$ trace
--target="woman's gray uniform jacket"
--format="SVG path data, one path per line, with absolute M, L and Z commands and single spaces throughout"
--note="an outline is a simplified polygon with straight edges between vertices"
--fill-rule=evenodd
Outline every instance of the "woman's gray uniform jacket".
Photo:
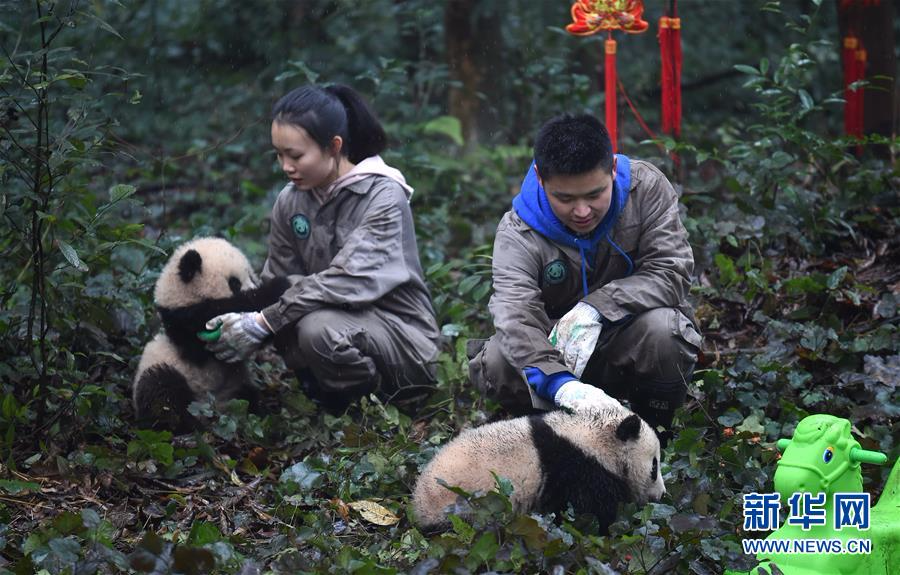
M 401 332 L 413 329 L 417 332 L 403 344 L 415 346 L 412 355 L 425 362 L 436 359 L 439 334 L 432 305 L 419 260 L 408 194 L 399 183 L 385 176 L 373 175 L 342 188 L 321 206 L 312 193 L 300 190 L 290 183 L 280 193 L 272 210 L 268 257 L 261 275 L 263 281 L 276 276 L 289 276 L 293 284 L 275 304 L 261 311 L 276 334 L 312 312 L 323 308 L 371 311 Z
M 670 183 L 657 168 L 645 161 L 631 160 L 631 189 L 625 206 L 610 234 L 611 239 L 633 260 L 633 270 L 630 276 L 628 260 L 607 241 L 602 241 L 588 271 L 588 296 L 584 296 L 581 278 L 581 258 L 577 249 L 556 244 L 532 229 L 512 209 L 505 214 L 498 227 L 493 250 L 493 293 L 489 305 L 496 331 L 495 339 L 506 362 L 520 374 L 525 367 L 536 367 L 547 375 L 567 370 L 560 353 L 548 342 L 548 335 L 556 321 L 581 300 L 593 305 L 608 320 L 613 322 L 657 308 L 675 308 L 682 312 L 680 325 L 673 326 L 686 341 L 699 348 L 701 336 L 688 321 L 693 315 L 686 301 L 693 268 L 693 257 L 686 232 L 679 218 L 678 198 Z

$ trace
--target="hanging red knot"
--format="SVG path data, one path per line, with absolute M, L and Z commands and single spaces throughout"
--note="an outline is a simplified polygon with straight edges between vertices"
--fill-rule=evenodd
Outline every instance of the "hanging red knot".
M 681 27 L 681 20 L 677 16 L 675 4 L 672 1 L 672 10 L 669 16 L 660 17 L 658 38 L 660 45 L 661 69 L 661 76 L 662 132 L 680 136 L 681 131 L 681 85 L 682 57 L 680 33 Z
M 617 76 L 616 71 L 616 43 L 612 36 L 612 30 L 620 30 L 632 34 L 644 32 L 650 25 L 642 19 L 643 8 L 643 0 L 578 0 L 572 5 L 571 14 L 573 22 L 566 26 L 566 30 L 573 35 L 584 36 L 607 30 L 609 37 L 604 44 L 604 82 L 606 101 L 605 111 L 606 125 L 615 152 L 617 148 L 617 120 L 616 97 Z

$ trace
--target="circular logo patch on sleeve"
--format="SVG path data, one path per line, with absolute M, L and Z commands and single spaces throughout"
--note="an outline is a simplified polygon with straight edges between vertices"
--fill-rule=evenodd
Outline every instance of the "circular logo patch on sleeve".
M 303 214 L 297 214 L 291 217 L 291 226 L 296 236 L 300 239 L 308 239 L 310 232 L 310 223 L 307 217 Z
M 543 270 L 543 276 L 544 280 L 547 284 L 554 285 L 562 283 L 567 278 L 567 267 L 564 261 L 560 259 L 558 259 L 549 263 Z

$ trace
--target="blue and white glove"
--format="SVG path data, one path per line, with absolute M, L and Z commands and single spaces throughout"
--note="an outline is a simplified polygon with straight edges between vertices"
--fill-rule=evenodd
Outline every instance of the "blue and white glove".
M 598 410 L 602 409 L 625 410 L 623 406 L 616 400 L 597 387 L 589 385 L 577 380 L 571 380 L 561 386 L 554 396 L 554 402 L 557 406 L 575 411 Z
M 579 302 L 559 320 L 552 330 L 549 337 L 550 343 L 562 354 L 564 363 L 575 376 L 580 378 L 597 344 L 602 329 L 601 314 L 590 304 L 583 302 Z
M 206 344 L 207 348 L 220 360 L 229 363 L 234 363 L 246 360 L 262 346 L 267 337 L 271 334 L 258 316 L 262 315 L 258 312 L 246 312 L 244 313 L 229 313 L 218 316 L 207 322 L 206 327 L 209 331 L 221 325 L 221 334 L 218 340 Z

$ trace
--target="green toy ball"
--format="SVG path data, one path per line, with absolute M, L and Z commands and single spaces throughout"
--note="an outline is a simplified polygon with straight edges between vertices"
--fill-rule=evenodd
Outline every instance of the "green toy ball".
M 214 328 L 210 330 L 203 330 L 196 333 L 197 337 L 201 340 L 205 342 L 213 342 L 218 341 L 221 335 L 222 331 L 222 322 L 218 322 Z

